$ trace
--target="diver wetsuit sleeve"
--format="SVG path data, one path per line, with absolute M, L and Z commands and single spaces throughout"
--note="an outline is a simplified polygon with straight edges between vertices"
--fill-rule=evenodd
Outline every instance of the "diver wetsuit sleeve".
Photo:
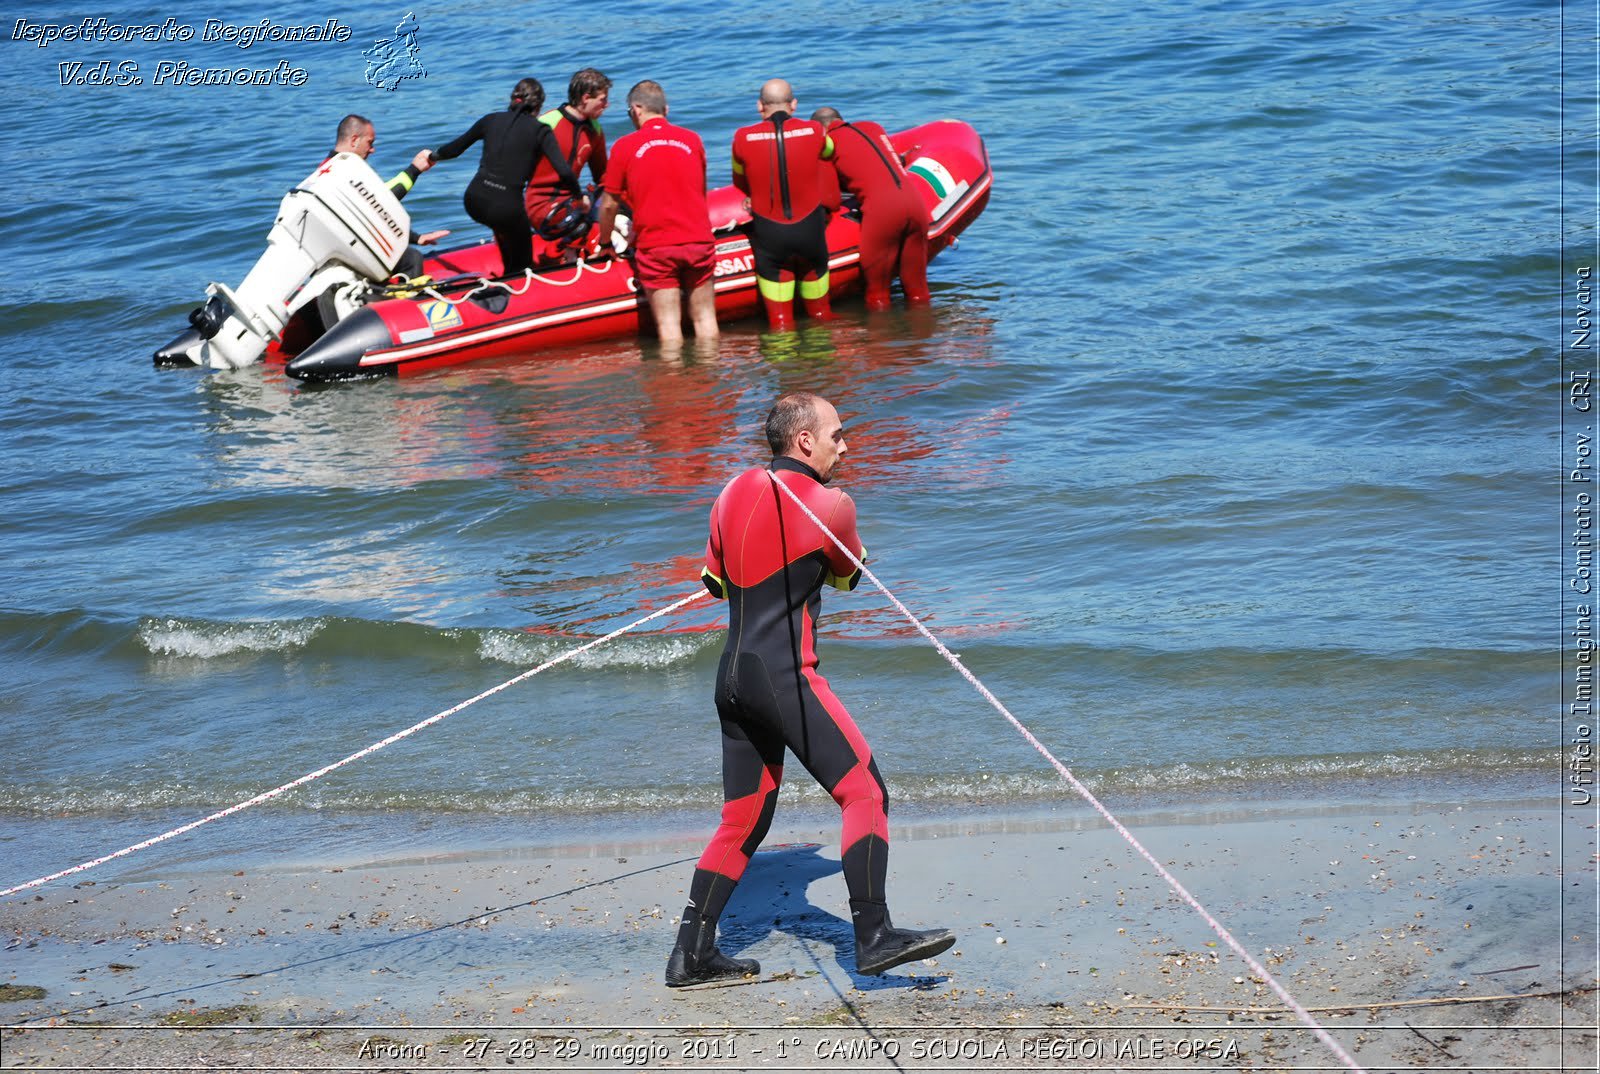
M 727 589 L 725 579 L 725 569 L 720 539 L 720 511 L 721 499 L 713 505 L 710 521 L 710 530 L 701 577 L 702 582 L 713 597 L 720 600 L 727 598 Z
M 540 124 L 537 136 L 539 147 L 554 168 L 562 184 L 576 195 L 582 195 L 583 190 L 566 158 L 553 131 L 547 126 Z
M 607 165 L 607 148 L 605 135 L 597 121 L 591 121 L 591 125 L 595 138 L 589 162 L 592 177 L 597 186 L 602 185 Z
M 388 182 L 387 187 L 397 200 L 403 199 L 412 188 L 415 181 L 421 173 L 414 165 L 408 164 L 404 170 Z M 420 233 L 413 229 L 408 232 L 408 243 L 417 244 L 420 238 Z
M 732 184 L 740 191 L 748 195 L 751 191 L 749 179 L 746 173 L 745 166 L 739 154 L 739 146 L 737 136 L 732 151 Z
M 455 139 L 442 145 L 434 151 L 435 158 L 442 160 L 453 159 L 461 155 L 473 144 L 482 138 L 486 116 L 480 118 L 464 133 Z
M 402 172 L 398 174 L 387 183 L 389 191 L 398 199 L 403 199 L 410 190 L 421 173 L 413 164 L 408 164 Z
M 819 169 L 819 201 L 832 213 L 838 213 L 842 207 L 841 183 L 835 166 L 830 163 Z
M 864 561 L 866 550 L 860 539 L 857 529 L 856 507 L 849 495 L 841 492 L 838 502 L 827 526 L 839 540 L 855 554 L 856 559 Z M 823 580 L 833 588 L 846 591 L 854 590 L 860 582 L 861 570 L 841 549 L 839 543 L 829 540 L 826 546 L 826 553 L 829 569 Z

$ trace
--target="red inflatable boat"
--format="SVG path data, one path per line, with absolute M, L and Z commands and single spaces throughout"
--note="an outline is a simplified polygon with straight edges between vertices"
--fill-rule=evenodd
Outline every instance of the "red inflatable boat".
M 343 310 L 299 296 L 288 302 L 245 300 L 254 280 L 270 275 L 262 265 L 236 291 L 213 284 L 211 303 L 190 317 L 196 328 L 156 354 L 157 363 L 179 360 L 221 367 L 249 362 L 251 338 L 262 340 L 253 353 L 285 362 L 289 376 L 314 381 L 411 374 L 474 360 L 654 331 L 647 300 L 636 286 L 630 260 L 617 256 L 553 264 L 521 279 L 494 280 L 501 266 L 493 240 L 441 253 L 425 262 L 424 272 L 433 281 L 408 291 L 376 290 L 357 308 Z M 985 207 L 993 181 L 983 141 L 967 123 L 941 120 L 891 135 L 930 209 L 930 257 L 948 247 Z M 759 303 L 742 194 L 730 186 L 710 191 L 709 201 L 716 240 L 715 293 L 719 319 L 725 322 L 758 312 Z M 828 226 L 832 293 L 859 291 L 859 215 L 850 211 L 848 205 Z M 358 192 L 344 204 L 311 183 L 292 193 L 303 202 L 321 201 L 315 212 L 366 213 L 384 196 L 369 194 L 362 167 L 341 187 L 324 177 L 324 188 Z M 394 256 L 392 237 L 370 228 L 357 244 L 375 250 L 380 264 Z M 275 233 L 279 246 L 291 246 L 278 232 L 298 220 L 286 204 Z M 293 278 L 296 267 L 273 271 L 273 280 Z M 274 304 L 282 313 L 278 329 L 268 316 Z M 387 228 L 392 222 L 379 213 L 378 222 Z
M 286 352 L 297 340 L 287 330 L 282 344 L 290 376 L 311 380 L 412 373 L 479 359 L 562 345 L 653 332 L 647 301 L 636 288 L 630 263 L 621 257 L 554 267 L 520 280 L 485 282 L 499 270 L 498 250 L 492 242 L 441 254 L 427 263 L 425 271 L 441 282 L 414 297 L 380 299 L 344 319 L 293 355 Z M 891 139 L 921 183 L 932 216 L 930 254 L 946 249 L 987 204 L 992 177 L 982 140 L 968 124 L 946 120 L 903 131 Z M 758 295 L 741 194 L 731 186 L 712 190 L 709 201 L 718 241 L 715 290 L 719 318 L 725 321 L 757 313 Z M 857 217 L 847 211 L 836 215 L 828 230 L 832 290 L 837 294 L 860 289 Z

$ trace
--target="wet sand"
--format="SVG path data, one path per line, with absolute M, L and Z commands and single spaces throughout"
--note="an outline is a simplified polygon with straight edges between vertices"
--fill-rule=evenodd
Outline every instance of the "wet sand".
M 0 901 L 5 950 L 0 984 L 4 1068 L 519 1069 L 1338 1069 L 1338 1060 L 1116 834 L 1082 811 L 914 822 L 896 828 L 890 891 L 897 924 L 953 927 L 961 939 L 946 955 L 874 978 L 857 976 L 835 835 L 822 816 L 780 813 L 768 846 L 757 854 L 722 923 L 723 950 L 762 961 L 762 976 L 752 983 L 674 992 L 660 981 L 699 842 L 688 838 L 450 853 L 408 859 L 206 873 L 140 882 L 100 878 Z M 1366 1069 L 1595 1070 L 1594 861 L 1581 876 L 1561 876 L 1562 846 L 1595 846 L 1593 820 L 1515 801 L 1415 806 L 1390 802 L 1296 807 L 1192 806 L 1123 817 L 1157 857 Z

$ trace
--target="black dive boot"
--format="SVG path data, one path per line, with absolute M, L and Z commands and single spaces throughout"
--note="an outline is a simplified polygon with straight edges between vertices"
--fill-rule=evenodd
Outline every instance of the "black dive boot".
M 759 963 L 752 959 L 732 959 L 722 954 L 715 945 L 716 923 L 705 918 L 691 907 L 685 907 L 677 940 L 669 959 L 665 974 L 666 986 L 674 988 L 739 979 L 760 973 Z
M 932 957 L 950 948 L 955 943 L 956 935 L 948 929 L 920 930 L 901 929 L 892 926 L 885 903 L 850 900 L 856 940 L 857 972 L 866 975 L 878 975 L 895 966 Z

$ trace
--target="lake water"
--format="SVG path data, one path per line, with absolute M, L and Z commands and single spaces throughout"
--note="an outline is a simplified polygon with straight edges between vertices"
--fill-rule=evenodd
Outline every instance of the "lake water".
M 801 0 L 766 21 L 718 3 L 584 4 L 582 23 L 552 34 L 552 8 L 505 3 L 416 10 L 420 76 L 377 89 L 361 52 L 393 34 L 405 7 L 347 3 L 318 14 L 351 29 L 349 42 L 206 42 L 204 23 L 303 25 L 305 9 L 224 0 L 199 13 L 111 2 L 70 17 L 194 27 L 190 42 L 0 41 L 13 192 L 0 214 L 11 303 L 1 323 L 0 494 L 0 850 L 8 885 L 91 857 L 311 771 L 695 589 L 710 500 L 734 472 L 763 460 L 758 425 L 776 394 L 801 387 L 827 395 L 844 415 L 851 447 L 838 480 L 857 500 L 873 569 L 1111 807 L 1160 799 L 1337 797 L 1370 783 L 1444 797 L 1489 779 L 1553 794 L 1561 760 L 1556 305 L 1559 11 L 1517 3 L 973 3 L 933 9 Z M 210 279 L 236 285 L 261 251 L 281 195 L 321 160 L 345 111 L 374 118 L 380 174 L 458 133 L 530 73 L 558 97 L 571 71 L 594 63 L 616 81 L 605 127 L 613 140 L 628 129 L 622 95 L 642 77 L 663 82 L 676 120 L 703 135 L 716 185 L 728 182 L 726 147 L 768 76 L 791 79 L 804 114 L 825 103 L 896 129 L 951 115 L 984 135 L 996 177 L 989 209 L 933 267 L 934 309 L 872 317 L 846 299 L 839 322 L 772 337 L 755 321 L 732 323 L 715 353 L 663 358 L 651 340 L 624 340 L 396 380 L 307 388 L 268 366 L 227 373 L 153 369 L 149 354 L 179 330 Z M 301 791 L 95 873 L 138 876 L 242 858 L 316 856 L 668 825 L 708 832 L 719 797 L 711 676 L 723 636 L 709 599 L 495 697 Z M 898 814 L 1067 807 L 1072 792 L 874 591 L 824 598 L 823 668 L 874 744 Z M 473 169 L 467 160 L 430 171 L 405 202 L 419 226 L 477 235 L 459 200 Z M 303 70 L 300 86 L 156 85 L 160 63 Z M 104 60 L 144 85 L 64 85 Z M 828 805 L 794 768 L 798 809 Z M 26 2 L 10 19 L 68 21 Z

